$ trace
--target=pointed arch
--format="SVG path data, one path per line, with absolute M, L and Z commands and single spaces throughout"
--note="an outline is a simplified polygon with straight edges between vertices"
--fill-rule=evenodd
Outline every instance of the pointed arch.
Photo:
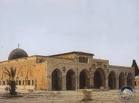
M 90 83 L 89 76 L 89 71 L 85 69 L 80 72 L 79 81 L 79 88 L 82 89 L 89 88 Z
M 127 76 L 127 86 L 133 87 L 134 85 L 134 77 L 132 73 L 130 71 Z
M 106 80 L 105 73 L 103 69 L 99 68 L 95 70 L 97 71 L 94 72 L 94 88 L 99 89 L 100 87 L 104 87 L 105 89 Z
M 66 77 L 66 89 L 69 90 L 75 90 L 76 86 L 76 81 L 75 72 L 71 69 L 69 70 L 68 71 Z
M 109 74 L 108 79 L 108 85 L 110 89 L 116 89 L 116 73 L 113 71 L 112 70 Z
M 52 90 L 58 90 L 56 91 L 62 90 L 62 73 L 59 69 L 55 69 L 52 73 Z

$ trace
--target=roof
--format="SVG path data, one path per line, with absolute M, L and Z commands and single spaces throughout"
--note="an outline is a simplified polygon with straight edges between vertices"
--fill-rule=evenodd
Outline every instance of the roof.
M 129 69 L 133 67 L 124 66 L 114 65 L 113 65 L 109 65 L 110 68 L 118 69 L 120 68 Z
M 75 51 L 71 51 L 73 52 L 69 52 L 58 54 L 48 56 L 50 57 L 59 56 L 72 54 L 83 55 L 94 56 L 94 54 L 90 53 L 83 52 Z
M 104 61 L 109 62 L 109 60 L 103 59 L 99 59 L 95 58 L 92 60 L 99 61 Z

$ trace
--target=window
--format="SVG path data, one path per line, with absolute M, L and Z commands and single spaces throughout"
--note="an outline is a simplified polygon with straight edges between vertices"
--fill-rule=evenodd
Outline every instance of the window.
M 102 66 L 102 62 L 97 62 L 97 66 Z
M 82 63 L 88 63 L 88 57 L 79 57 L 79 62 Z
M 19 80 L 19 85 L 21 85 L 21 80 Z
M 28 80 L 28 85 L 30 85 L 30 80 Z
M 40 59 L 40 58 L 36 60 L 37 63 L 41 63 L 45 61 L 45 59 Z
M 96 68 L 96 64 L 92 64 L 91 66 L 92 68 Z
M 135 82 L 135 87 L 136 85 L 136 80 Z
M 104 68 L 107 68 L 107 65 L 104 64 Z

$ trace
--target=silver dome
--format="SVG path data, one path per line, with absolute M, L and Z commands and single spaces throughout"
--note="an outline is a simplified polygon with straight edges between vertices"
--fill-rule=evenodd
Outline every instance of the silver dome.
M 26 57 L 28 57 L 28 55 L 23 49 L 17 48 L 13 50 L 9 55 L 8 60 L 16 59 Z

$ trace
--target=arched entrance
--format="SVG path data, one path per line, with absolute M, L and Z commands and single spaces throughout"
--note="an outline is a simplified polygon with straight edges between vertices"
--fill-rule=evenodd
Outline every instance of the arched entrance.
M 80 82 L 79 85 L 80 89 L 90 88 L 89 87 L 90 80 L 89 77 L 89 72 L 86 70 L 84 70 L 80 72 L 80 76 L 79 81 Z
M 66 86 L 67 90 L 75 90 L 76 86 L 75 72 L 73 70 L 69 70 L 67 73 L 66 78 Z
M 125 76 L 123 72 L 121 74 L 120 72 L 119 79 L 119 89 L 121 89 L 124 85 L 125 87 Z
M 127 78 L 127 86 L 133 87 L 134 85 L 134 78 L 132 74 L 133 73 L 128 73 Z
M 111 71 L 108 77 L 108 83 L 109 89 L 116 89 L 116 75 L 114 71 Z
M 52 73 L 52 90 L 61 90 L 62 88 L 62 74 L 60 70 L 59 69 L 55 69 Z
M 94 76 L 94 88 L 99 89 L 101 87 L 105 87 L 105 83 L 106 79 L 105 80 L 105 75 L 104 71 L 100 68 L 99 68 L 95 71 Z

